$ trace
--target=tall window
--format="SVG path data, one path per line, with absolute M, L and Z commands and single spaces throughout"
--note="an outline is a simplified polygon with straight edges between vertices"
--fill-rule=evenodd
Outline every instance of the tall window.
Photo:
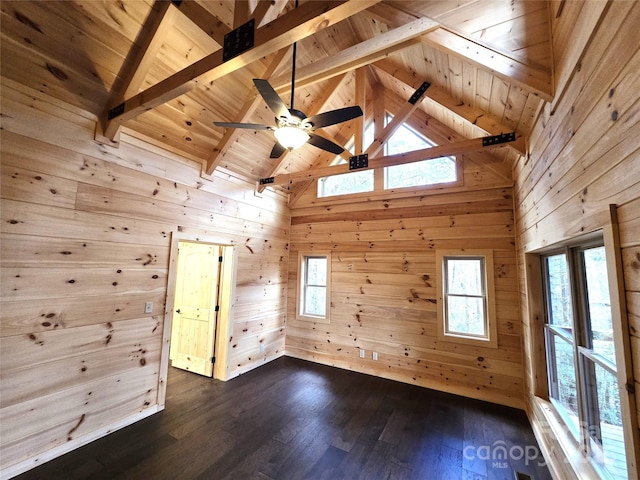
M 611 306 L 606 265 L 605 249 L 601 240 L 599 242 L 581 245 L 548 254 L 542 257 L 546 313 L 545 332 L 549 394 L 550 400 L 575 438 L 582 446 L 598 469 L 608 478 L 627 478 L 623 431 L 616 363 Z
M 297 307 L 298 318 L 328 323 L 329 319 L 329 312 L 330 300 L 329 296 L 330 274 L 330 254 L 300 254 L 299 259 L 299 289 Z
M 494 309 L 495 300 L 493 276 L 493 264 L 492 253 L 487 251 L 477 252 L 459 252 L 437 252 L 439 304 L 438 310 L 439 318 L 439 338 L 450 341 L 477 342 L 487 342 L 492 346 L 497 346 Z

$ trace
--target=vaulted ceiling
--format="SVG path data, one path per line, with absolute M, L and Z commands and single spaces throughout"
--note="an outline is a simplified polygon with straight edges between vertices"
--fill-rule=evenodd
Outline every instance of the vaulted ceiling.
M 295 108 L 309 115 L 350 105 L 361 105 L 365 117 L 324 128 L 322 134 L 343 146 L 353 141 L 355 133 L 375 117 L 381 103 L 393 114 L 412 113 L 406 102 L 424 81 L 431 85 L 416 105 L 423 123 L 438 131 L 444 143 L 516 131 L 516 140 L 490 154 L 508 167 L 526 153 L 526 141 L 541 104 L 552 99 L 551 33 L 548 2 L 528 0 L 403 0 L 399 1 L 359 0 L 332 2 L 280 0 L 264 1 L 180 1 L 125 0 L 3 1 L 2 6 L 2 75 L 97 115 L 101 119 L 97 139 L 116 145 L 121 132 L 145 139 L 203 163 L 204 177 L 218 166 L 253 180 L 285 173 L 307 171 L 327 165 L 334 156 L 308 144 L 277 159 L 268 158 L 275 141 L 272 132 L 226 129 L 214 126 L 214 121 L 274 124 L 274 116 L 253 85 L 252 78 L 266 78 L 287 104 L 291 90 L 292 44 L 297 42 Z M 254 46 L 231 59 L 223 61 L 224 35 L 253 18 L 256 24 Z

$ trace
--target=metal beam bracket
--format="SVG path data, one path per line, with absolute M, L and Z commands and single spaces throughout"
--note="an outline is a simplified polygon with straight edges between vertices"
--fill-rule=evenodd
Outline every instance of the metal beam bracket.
M 123 114 L 125 109 L 125 105 L 124 102 L 110 109 L 107 116 L 108 120 L 111 120 Z
M 430 87 L 430 83 L 425 81 L 422 84 L 414 93 L 409 99 L 408 102 L 414 105 L 417 103 L 424 94 L 429 87 Z
M 241 54 L 250 49 L 254 46 L 255 19 L 251 19 L 251 20 L 228 33 L 224 35 L 223 56 L 223 63 Z
M 260 185 L 266 185 L 274 183 L 275 179 L 275 177 L 270 177 L 266 178 L 263 178 L 259 180 Z
M 516 132 L 511 132 L 509 133 L 505 133 L 493 136 L 483 137 L 482 140 L 482 145 L 483 147 L 500 144 L 512 142 L 516 140 Z
M 349 170 L 353 170 L 360 169 L 368 167 L 368 154 L 360 154 L 362 155 L 357 155 L 349 157 Z

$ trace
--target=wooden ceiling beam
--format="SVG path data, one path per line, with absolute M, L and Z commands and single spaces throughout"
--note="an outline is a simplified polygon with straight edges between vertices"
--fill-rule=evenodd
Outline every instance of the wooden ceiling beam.
M 429 88 L 426 93 L 426 97 L 452 112 L 463 120 L 476 126 L 489 135 L 496 135 L 510 131 L 513 129 L 484 111 L 470 106 L 462 102 L 455 100 L 438 88 Z M 373 67 L 382 72 L 413 88 L 417 88 L 421 82 L 414 74 L 399 67 L 390 61 L 385 59 L 374 63 Z M 526 150 L 524 137 L 517 135 L 516 141 L 509 144 L 509 147 L 515 149 L 518 154 L 525 155 Z
M 393 135 L 415 111 L 419 106 L 424 97 L 428 87 L 419 97 L 415 98 L 413 102 L 407 101 L 402 109 L 394 114 L 393 119 L 383 128 L 381 135 L 376 135 L 373 140 L 364 153 L 372 157 L 374 157 L 383 150 L 384 146 Z
M 234 16 L 233 25 L 235 29 L 247 22 L 250 18 L 250 8 L 248 0 L 236 0 L 233 2 L 234 8 Z
M 420 18 L 387 32 L 343 50 L 320 61 L 314 62 L 296 70 L 296 87 L 307 86 L 362 67 L 382 59 L 395 52 L 420 43 L 420 38 L 428 32 L 438 27 L 438 23 L 430 19 Z M 272 85 L 279 94 L 290 88 L 290 80 L 285 74 L 273 79 Z
M 354 171 L 367 170 L 411 163 L 424 160 L 457 155 L 468 152 L 484 150 L 501 146 L 496 144 L 484 146 L 484 138 L 475 138 L 439 146 L 422 149 L 404 153 L 373 158 L 368 159 L 368 165 L 367 169 L 350 170 L 348 164 L 343 164 L 287 174 L 273 177 L 268 186 L 279 186 L 288 185 L 296 182 L 312 180 L 326 176 L 347 173 Z
M 445 145 L 454 142 L 462 141 L 467 139 L 464 135 L 457 133 L 449 127 L 427 113 L 420 110 L 406 120 L 405 124 L 422 136 L 428 139 L 436 145 Z M 470 151 L 465 153 L 466 158 L 478 165 L 489 170 L 503 179 L 509 182 L 513 181 L 511 165 L 499 158 L 485 151 L 481 152 Z M 387 91 L 380 94 L 385 98 L 385 104 L 389 106 L 390 110 L 399 109 L 403 103 L 403 99 L 392 92 Z M 506 145 L 510 145 L 516 142 L 511 142 Z
M 263 57 L 279 50 L 316 32 L 364 10 L 381 0 L 350 0 L 346 1 L 320 2 L 306 2 L 296 9 L 285 14 L 266 25 L 255 30 L 254 37 L 254 47 L 224 62 L 221 49 L 170 76 L 157 84 L 111 108 L 105 127 L 105 137 L 114 138 L 121 125 L 127 121 L 145 112 L 193 90 L 205 83 L 211 82 Z M 182 1 L 181 5 L 195 3 Z
M 219 44 L 221 47 L 224 43 L 224 36 L 232 30 L 223 22 L 199 4 L 194 1 L 183 1 L 179 3 L 174 3 L 179 11 Z
M 424 43 L 470 63 L 478 68 L 498 77 L 511 84 L 519 87 L 526 91 L 537 94 L 547 102 L 553 101 L 553 88 L 551 71 L 532 65 L 528 65 L 495 50 L 491 49 L 444 28 L 439 28 L 421 37 Z
M 547 102 L 551 102 L 553 98 L 553 89 L 552 74 L 550 70 L 534 65 L 526 64 L 504 53 L 495 50 L 483 44 L 479 40 L 465 36 L 460 32 L 445 26 L 439 27 L 421 37 L 425 43 L 439 50 L 471 63 L 478 68 L 498 77 L 527 91 L 538 95 Z M 380 21 L 393 27 L 409 22 L 413 19 L 422 17 L 422 15 L 385 3 L 380 3 L 368 10 L 367 14 Z
M 252 14 L 252 18 L 256 19 L 255 20 L 256 26 L 260 26 L 262 23 L 272 5 L 272 1 L 258 1 L 256 6 Z
M 123 67 L 125 71 L 122 75 L 122 82 L 111 96 L 111 104 L 116 104 L 137 93 L 160 49 L 167 32 L 171 29 L 174 23 L 176 10 L 170 8 L 172 4 L 166 1 L 155 1 L 136 42 L 133 48 L 138 44 L 138 48 L 130 54 Z M 100 138 L 100 134 L 96 130 L 96 137 Z M 115 141 L 115 136 L 109 139 Z M 102 128 L 106 128 L 103 123 Z

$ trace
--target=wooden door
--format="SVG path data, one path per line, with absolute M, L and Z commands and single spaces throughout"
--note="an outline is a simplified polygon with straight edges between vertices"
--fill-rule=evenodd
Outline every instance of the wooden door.
M 213 364 L 220 269 L 221 247 L 216 245 L 187 242 L 179 242 L 173 320 L 171 337 L 170 358 L 172 366 L 210 377 L 213 375 Z

